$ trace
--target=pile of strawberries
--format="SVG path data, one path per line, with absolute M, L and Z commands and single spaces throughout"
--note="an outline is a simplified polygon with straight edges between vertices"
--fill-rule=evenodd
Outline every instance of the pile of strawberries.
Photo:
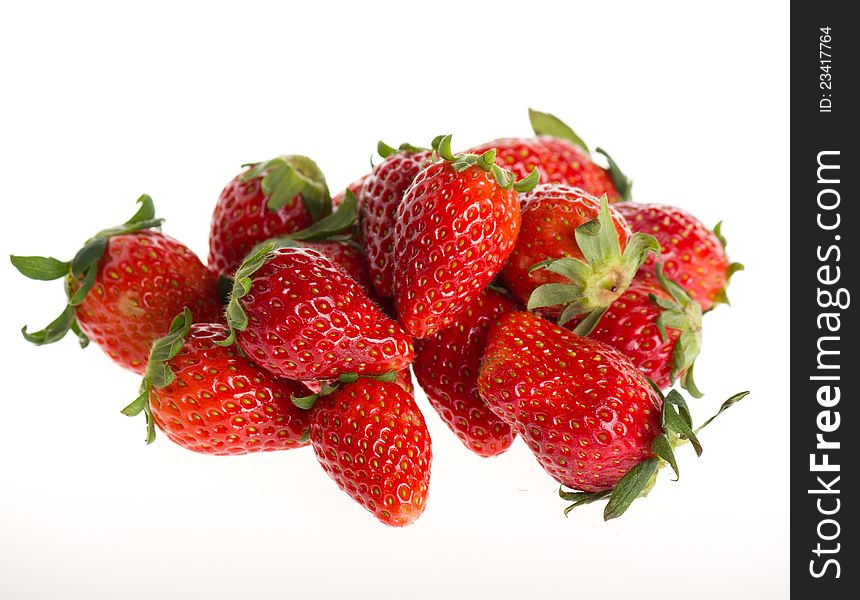
M 67 301 L 61 315 L 40 332 L 22 331 L 33 344 L 54 343 L 71 330 L 85 347 L 92 340 L 118 364 L 143 376 L 139 397 L 122 411 L 128 415 L 145 414 L 150 443 L 158 429 L 179 446 L 207 454 L 228 455 L 312 446 L 320 465 L 346 493 L 386 525 L 407 526 L 425 511 L 433 452 L 424 416 L 413 398 L 410 364 L 433 409 L 468 449 L 485 458 L 500 455 L 520 436 L 574 507 L 607 497 L 604 518 L 614 518 L 650 489 L 662 464 L 678 471 L 673 449 L 689 442 L 698 455 L 701 448 L 687 402 L 677 390 L 662 393 L 677 381 L 693 396 L 700 396 L 692 377 L 702 338 L 702 314 L 726 299 L 725 287 L 738 265 L 727 260 L 724 238 L 678 207 L 630 202 L 631 185 L 610 156 L 598 148 L 604 169 L 573 130 L 551 115 L 530 110 L 535 138 L 498 139 L 463 153 L 452 152 L 450 135 L 436 138 L 429 148 L 379 145 L 380 163 L 341 193 L 331 197 L 321 169 L 307 157 L 292 154 L 249 166 L 226 185 L 214 209 L 207 266 L 181 243 L 160 233 L 152 199 L 142 195 L 137 213 L 125 224 L 98 232 L 70 260 L 14 255 L 11 261 L 27 278 L 64 281 Z M 740 392 L 722 404 L 724 409 L 746 395 Z

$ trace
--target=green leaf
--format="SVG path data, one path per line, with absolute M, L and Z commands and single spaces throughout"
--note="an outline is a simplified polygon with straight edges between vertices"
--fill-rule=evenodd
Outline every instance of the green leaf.
M 11 262 L 22 275 L 31 279 L 45 281 L 55 280 L 65 276 L 69 273 L 70 263 L 61 261 L 51 257 L 29 256 L 18 256 L 12 255 L 10 258 Z
M 74 277 L 79 277 L 93 265 L 97 265 L 106 250 L 107 244 L 109 238 L 105 237 L 95 237 L 87 242 L 76 254 L 71 263 L 71 272 Z
M 156 219 L 154 203 L 151 197 L 147 194 L 143 194 L 138 198 L 137 203 L 140 204 L 138 211 L 124 224 L 129 225 L 133 225 L 147 222 Z
M 615 186 L 621 197 L 621 201 L 629 201 L 632 197 L 632 187 L 633 183 L 621 170 L 613 158 L 602 148 L 598 147 L 595 152 L 602 154 L 607 159 L 609 166 L 609 172 Z
M 573 330 L 574 334 L 582 336 L 588 336 L 596 327 L 604 314 L 608 309 L 608 307 L 600 307 L 589 312 L 577 325 Z M 571 317 L 565 318 L 566 316 L 563 312 L 558 323 L 563 325 Z
M 568 284 L 551 283 L 539 286 L 533 291 L 528 300 L 527 308 L 530 310 L 543 307 L 561 305 L 575 301 L 581 297 L 581 291 L 577 286 Z
M 621 256 L 620 241 L 609 208 L 607 199 L 605 195 L 600 198 L 600 207 L 598 218 L 587 222 L 576 228 L 575 233 L 576 241 L 588 264 L 593 265 L 609 263 L 618 260 Z
M 227 324 L 230 328 L 230 334 L 227 339 L 216 343 L 226 346 L 231 345 L 235 340 L 235 331 L 244 331 L 248 323 L 248 318 L 239 301 L 251 291 L 252 283 L 251 276 L 265 264 L 271 252 L 276 248 L 277 244 L 276 240 L 270 240 L 258 246 L 243 262 L 236 271 L 233 285 L 226 311 L 226 318 Z
M 683 439 L 688 439 L 693 446 L 697 456 L 701 456 L 702 452 L 702 447 L 691 426 L 686 419 L 680 415 L 675 405 L 670 398 L 673 394 L 678 394 L 677 390 L 672 390 L 667 396 L 663 406 L 662 418 L 664 429 L 677 433 Z
M 90 265 L 84 273 L 78 287 L 73 294 L 70 294 L 68 298 L 68 304 L 72 306 L 77 306 L 81 304 L 93 286 L 98 273 L 98 262 Z
M 749 395 L 750 391 L 743 391 L 732 396 L 723 403 L 717 413 L 708 419 L 694 431 L 697 433 L 710 424 L 715 419 L 726 410 L 744 398 Z
M 533 131 L 537 135 L 546 135 L 567 140 L 580 148 L 588 155 L 590 155 L 590 151 L 587 145 L 571 128 L 558 118 L 548 113 L 545 113 L 529 108 L 529 117 Z
M 520 180 L 513 184 L 513 189 L 519 193 L 524 193 L 532 190 L 540 181 L 540 172 L 535 168 L 532 169 L 528 176 Z
M 358 213 L 358 203 L 355 195 L 351 190 L 347 189 L 344 194 L 343 201 L 336 211 L 314 223 L 306 229 L 286 235 L 286 239 L 305 241 L 318 241 L 329 240 L 334 236 L 350 231 L 355 227 Z
M 268 210 L 276 212 L 300 194 L 304 205 L 314 222 L 331 213 L 331 197 L 323 173 L 313 159 L 300 155 L 283 155 L 267 161 L 255 164 L 241 177 L 243 181 L 260 178 L 263 193 L 268 196 L 267 205 Z
M 314 406 L 320 395 L 318 394 L 313 394 L 306 396 L 297 396 L 291 395 L 291 400 L 295 406 L 301 409 L 306 410 L 310 410 Z
M 652 449 L 655 454 L 670 465 L 676 476 L 675 481 L 679 480 L 679 469 L 674 454 L 673 447 L 667 435 L 665 433 L 655 437 L 652 443 Z
M 80 347 L 85 348 L 88 346 L 90 341 L 86 334 L 82 331 L 79 324 L 76 319 L 72 322 L 71 328 L 72 332 L 78 337 Z
M 563 510 L 565 517 L 569 516 L 569 513 L 577 507 L 589 504 L 607 497 L 610 495 L 610 491 L 596 492 L 571 492 L 565 491 L 563 488 L 559 488 L 559 495 L 563 500 L 573 502 Z
M 438 136 L 434 138 L 432 146 L 434 151 L 444 160 L 449 161 L 454 161 L 455 157 L 451 149 L 451 143 L 452 137 L 451 133 L 446 135 Z
M 154 342 L 150 351 L 149 358 L 145 375 L 145 379 L 152 387 L 161 388 L 170 384 L 175 379 L 175 374 L 167 363 L 176 356 L 185 344 L 185 339 L 193 322 L 190 310 L 186 306 L 173 320 L 167 334 Z
M 641 494 L 646 488 L 656 474 L 659 462 L 658 458 L 651 458 L 643 461 L 632 468 L 617 484 L 613 490 L 604 511 L 604 520 L 606 521 L 620 517 Z
M 397 149 L 390 146 L 380 140 L 377 145 L 377 152 L 382 158 L 386 158 L 393 155 L 397 153 Z
M 36 345 L 43 345 L 56 342 L 63 338 L 72 327 L 75 322 L 75 307 L 67 305 L 62 313 L 53 321 L 43 329 L 37 332 L 29 333 L 26 326 L 22 329 L 22 334 L 26 340 Z
M 155 425 L 149 402 L 150 396 L 152 390 L 149 382 L 145 378 L 140 387 L 141 394 L 135 400 L 121 411 L 125 416 L 138 416 L 142 411 L 145 415 L 147 430 L 146 443 L 151 444 L 156 438 Z

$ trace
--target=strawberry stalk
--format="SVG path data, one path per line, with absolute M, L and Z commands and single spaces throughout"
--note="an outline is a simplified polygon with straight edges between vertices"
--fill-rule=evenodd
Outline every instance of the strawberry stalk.
M 715 304 L 723 303 L 729 305 L 730 303 L 726 290 L 727 287 L 734 273 L 744 270 L 744 264 L 737 262 L 731 262 L 728 266 L 726 274 L 726 282 L 724 287 L 719 292 L 715 301 Z M 719 221 L 713 230 L 724 250 L 727 245 L 727 241 L 721 230 L 722 226 L 722 221 Z
M 267 207 L 271 212 L 276 212 L 296 196 L 301 195 L 303 203 L 311 218 L 315 222 L 331 213 L 331 197 L 323 173 L 312 159 L 299 155 L 282 155 L 264 162 L 242 165 L 250 168 L 242 177 L 242 181 L 249 181 L 253 179 L 261 179 L 262 192 L 268 197 Z

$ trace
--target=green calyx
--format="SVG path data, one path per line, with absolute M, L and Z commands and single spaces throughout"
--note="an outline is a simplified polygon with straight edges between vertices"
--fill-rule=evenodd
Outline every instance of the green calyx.
M 630 201 L 632 198 L 632 190 L 633 184 L 632 180 L 623 173 L 614 159 L 610 156 L 608 152 L 598 146 L 595 151 L 605 157 L 609 166 L 608 170 L 611 178 L 620 196 L 620 201 Z
M 67 302 L 60 316 L 43 329 L 36 332 L 28 332 L 26 326 L 21 330 L 24 338 L 37 345 L 50 344 L 62 339 L 70 330 L 76 334 L 82 347 L 86 346 L 89 341 L 78 325 L 74 309 L 82 303 L 93 286 L 97 275 L 99 262 L 105 251 L 108 241 L 112 237 L 151 228 L 159 228 L 164 219 L 155 218 L 154 204 L 151 197 L 144 194 L 137 201 L 140 206 L 132 218 L 120 225 L 100 231 L 88 240 L 70 261 L 65 262 L 51 257 L 29 256 L 11 256 L 10 260 L 19 272 L 30 279 L 48 281 L 64 278 Z
M 300 241 L 346 241 L 350 239 L 357 223 L 358 209 L 358 204 L 356 196 L 351 190 L 347 189 L 344 194 L 344 198 L 337 210 L 317 221 L 305 229 L 282 236 L 276 239 Z
M 696 386 L 693 377 L 694 362 L 700 352 L 702 341 L 702 312 L 700 304 L 692 299 L 683 287 L 664 276 L 662 263 L 656 263 L 656 274 L 658 281 L 663 288 L 670 295 L 670 299 L 661 298 L 649 293 L 650 298 L 661 310 L 656 323 L 664 342 L 668 341 L 667 328 L 677 329 L 680 333 L 673 350 L 672 366 L 669 380 L 673 382 L 678 375 L 682 375 L 681 386 L 698 399 L 703 396 Z
M 383 159 L 399 153 L 416 153 L 430 150 L 426 148 L 415 146 L 409 143 L 402 143 L 399 147 L 395 148 L 380 140 L 377 145 L 377 152 Z
M 301 155 L 283 155 L 264 162 L 246 165 L 251 168 L 241 176 L 243 181 L 261 178 L 262 191 L 268 197 L 267 208 L 274 213 L 298 195 L 301 195 L 302 202 L 314 222 L 331 213 L 331 197 L 323 173 L 312 159 Z
M 280 244 L 275 240 L 270 240 L 256 246 L 237 269 L 233 279 L 233 284 L 226 310 L 226 319 L 230 332 L 228 337 L 224 340 L 215 343 L 224 346 L 232 345 L 235 341 L 237 331 L 244 331 L 248 324 L 248 318 L 239 301 L 250 293 L 252 285 L 251 276 L 266 263 L 274 249 Z
M 744 270 L 744 264 L 737 262 L 730 262 L 727 269 L 726 276 L 726 282 L 722 289 L 718 293 L 715 299 L 715 304 L 730 304 L 726 289 L 728 286 L 732 277 L 736 272 Z M 725 249 L 727 245 L 727 241 L 721 230 L 722 226 L 722 220 L 714 228 L 714 233 L 722 245 L 723 249 Z
M 128 416 L 135 416 L 143 412 L 145 416 L 147 428 L 146 444 L 151 444 L 155 439 L 155 426 L 150 405 L 150 398 L 153 393 L 157 394 L 157 389 L 162 388 L 172 383 L 176 375 L 167 363 L 176 356 L 185 344 L 186 338 L 192 324 L 192 314 L 186 306 L 173 320 L 167 334 L 153 343 L 150 353 L 146 371 L 140 386 L 140 395 L 120 412 Z
M 340 385 L 345 384 L 354 383 L 360 378 L 370 379 L 392 383 L 396 382 L 397 375 L 397 371 L 391 371 L 381 375 L 359 375 L 351 372 L 341 374 L 335 382 L 331 383 L 324 381 L 320 382 L 320 392 L 312 395 L 298 397 L 296 396 L 291 396 L 292 402 L 298 407 L 305 410 L 310 410 L 316 403 L 319 398 L 329 395 L 339 389 Z
M 558 322 L 562 326 L 576 316 L 585 315 L 573 332 L 579 335 L 588 335 L 595 327 L 606 310 L 627 288 L 650 251 L 659 256 L 661 247 L 654 237 L 643 233 L 637 233 L 628 239 L 625 249 L 621 251 L 619 240 L 605 194 L 601 199 L 598 218 L 590 220 L 575 229 L 575 238 L 585 260 L 566 257 L 544 261 L 533 266 L 530 270 L 544 269 L 563 276 L 571 283 L 550 283 L 539 286 L 532 293 L 526 306 L 530 310 L 543 307 L 565 305 Z
M 684 397 L 676 390 L 672 390 L 665 397 L 652 381 L 652 386 L 662 399 L 661 424 L 663 432 L 652 440 L 652 451 L 654 456 L 646 459 L 636 465 L 625 474 L 612 489 L 599 492 L 584 492 L 566 489 L 563 485 L 559 490 L 559 497 L 573 503 L 563 510 L 566 517 L 574 508 L 603 499 L 609 498 L 602 515 L 605 521 L 620 517 L 636 499 L 647 496 L 655 484 L 659 469 L 667 465 L 671 468 L 677 481 L 679 477 L 679 469 L 674 450 L 678 447 L 689 442 L 699 457 L 702 453 L 702 447 L 696 435 L 725 410 L 738 402 L 749 394 L 746 390 L 732 396 L 724 402 L 718 412 L 697 428 L 693 428 L 691 415 Z
M 487 172 L 491 172 L 494 178 L 500 187 L 506 190 L 514 189 L 517 193 L 523 193 L 531 190 L 539 183 L 540 175 L 537 169 L 533 169 L 527 177 L 517 180 L 513 173 L 501 167 L 495 163 L 497 149 L 490 149 L 480 155 L 468 153 L 454 154 L 451 149 L 451 143 L 452 135 L 437 136 L 433 141 L 432 146 L 435 155 L 445 161 L 449 162 L 458 173 L 472 167 L 477 167 Z

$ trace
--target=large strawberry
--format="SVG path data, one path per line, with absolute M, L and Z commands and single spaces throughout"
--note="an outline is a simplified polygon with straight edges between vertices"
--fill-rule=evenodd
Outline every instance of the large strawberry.
M 305 445 L 309 421 L 307 412 L 295 406 L 290 398 L 309 394 L 308 389 L 300 383 L 278 378 L 251 362 L 233 346 L 225 347 L 216 343 L 227 337 L 228 329 L 220 324 L 192 324 L 190 311 L 186 308 L 174 320 L 167 335 L 154 343 L 139 397 L 122 411 L 130 417 L 144 411 L 147 419 L 147 444 L 155 439 L 155 425 L 174 442 L 187 449 L 207 454 L 226 455 L 297 448 Z
M 319 398 L 310 411 L 310 439 L 321 466 L 339 487 L 382 522 L 391 526 L 405 526 L 416 520 L 425 509 L 429 485 L 432 456 L 431 441 L 424 419 L 412 396 L 395 383 L 360 378 L 354 382 L 341 385 L 333 393 Z
M 401 370 L 411 363 L 413 352 L 411 340 L 397 323 L 386 317 L 352 278 L 330 260 L 312 248 L 276 247 L 275 240 L 264 244 L 238 268 L 226 315 L 232 332 L 226 343 L 236 342 L 254 362 L 280 376 L 296 380 L 330 380 L 346 373 L 372 375 Z
M 504 313 L 516 310 L 514 304 L 503 295 L 488 289 L 483 292 L 448 328 L 430 337 L 416 341 L 416 350 L 413 368 L 417 379 L 433 407 L 448 426 L 469 449 L 481 456 L 487 457 L 499 455 L 508 449 L 516 437 L 510 426 L 489 410 L 480 397 L 477 385 L 477 378 L 486 343 L 487 331 Z
M 421 171 L 407 190 L 397 209 L 395 231 L 395 296 L 398 318 L 415 338 L 424 338 L 444 329 L 472 302 L 500 270 L 515 244 L 520 225 L 518 193 L 531 189 L 539 179 L 536 171 L 528 178 L 516 182 L 511 174 L 494 164 L 495 152 L 490 150 L 481 155 L 467 154 L 454 156 L 450 151 L 450 135 L 433 141 L 441 159 Z
M 358 196 L 361 229 L 373 284 L 377 293 L 384 297 L 394 296 L 394 236 L 396 211 L 408 187 L 429 160 L 431 155 L 431 151 L 405 144 L 395 149 L 379 141 L 378 152 L 385 159 L 374 167 L 373 171 L 366 179 Z
M 520 177 L 525 177 L 534 169 L 538 169 L 543 183 L 558 183 L 580 188 L 594 196 L 606 195 L 610 202 L 629 200 L 632 183 L 620 170 L 612 158 L 603 150 L 599 148 L 595 151 L 604 155 L 611 166 L 608 170 L 593 162 L 589 148 L 573 130 L 554 116 L 530 109 L 529 116 L 536 138 L 504 138 L 495 140 L 471 149 L 471 153 L 480 154 L 491 148 L 497 149 L 496 163 Z
M 209 241 L 209 268 L 219 274 L 230 276 L 255 245 L 268 239 L 304 229 L 331 212 L 331 201 L 323 174 L 311 159 L 298 155 L 290 155 L 251 165 L 224 187 L 213 213 Z
M 532 450 L 543 468 L 560 483 L 579 492 L 562 494 L 577 505 L 608 497 L 604 519 L 619 517 L 634 499 L 650 487 L 661 461 L 678 471 L 672 447 L 690 441 L 699 455 L 701 450 L 686 403 L 676 390 L 664 398 L 622 353 L 602 342 L 578 336 L 529 313 L 507 313 L 490 332 L 485 358 L 478 381 L 482 397 L 493 410 L 515 428 Z M 729 399 L 728 403 L 736 403 L 745 393 Z
M 196 256 L 183 244 L 154 230 L 160 226 L 162 219 L 155 219 L 152 199 L 144 194 L 139 198 L 140 208 L 130 220 L 119 226 L 103 230 L 88 240 L 71 261 L 65 262 L 53 258 L 32 256 L 11 256 L 12 263 L 24 276 L 39 280 L 64 279 L 67 301 L 63 313 L 44 329 L 33 333 L 23 330 L 24 338 L 38 346 L 61 340 L 70 329 L 78 336 L 83 347 L 92 339 L 119 365 L 143 374 L 152 342 L 166 333 L 174 316 L 185 306 L 190 307 L 197 321 L 219 322 L 220 312 L 216 280 Z
M 662 248 L 660 261 L 668 278 L 676 281 L 689 292 L 690 296 L 700 303 L 704 311 L 710 310 L 716 303 L 727 302 L 726 287 L 732 274 L 743 269 L 743 265 L 729 261 L 725 251 L 726 242 L 720 231 L 720 223 L 712 232 L 687 211 L 669 205 L 625 203 L 617 206 L 633 231 L 646 233 L 656 237 Z M 648 258 L 637 276 L 652 279 L 656 278 L 654 258 Z
M 602 313 L 628 286 L 648 253 L 660 251 L 655 238 L 643 233 L 631 235 L 624 219 L 603 197 L 599 200 L 576 188 L 557 184 L 544 184 L 537 187 L 522 199 L 522 227 L 516 246 L 502 273 L 502 278 L 510 290 L 531 309 L 543 307 L 550 316 L 560 315 L 559 320 L 562 324 L 579 315 L 589 315 L 582 323 L 584 334 L 596 323 Z

